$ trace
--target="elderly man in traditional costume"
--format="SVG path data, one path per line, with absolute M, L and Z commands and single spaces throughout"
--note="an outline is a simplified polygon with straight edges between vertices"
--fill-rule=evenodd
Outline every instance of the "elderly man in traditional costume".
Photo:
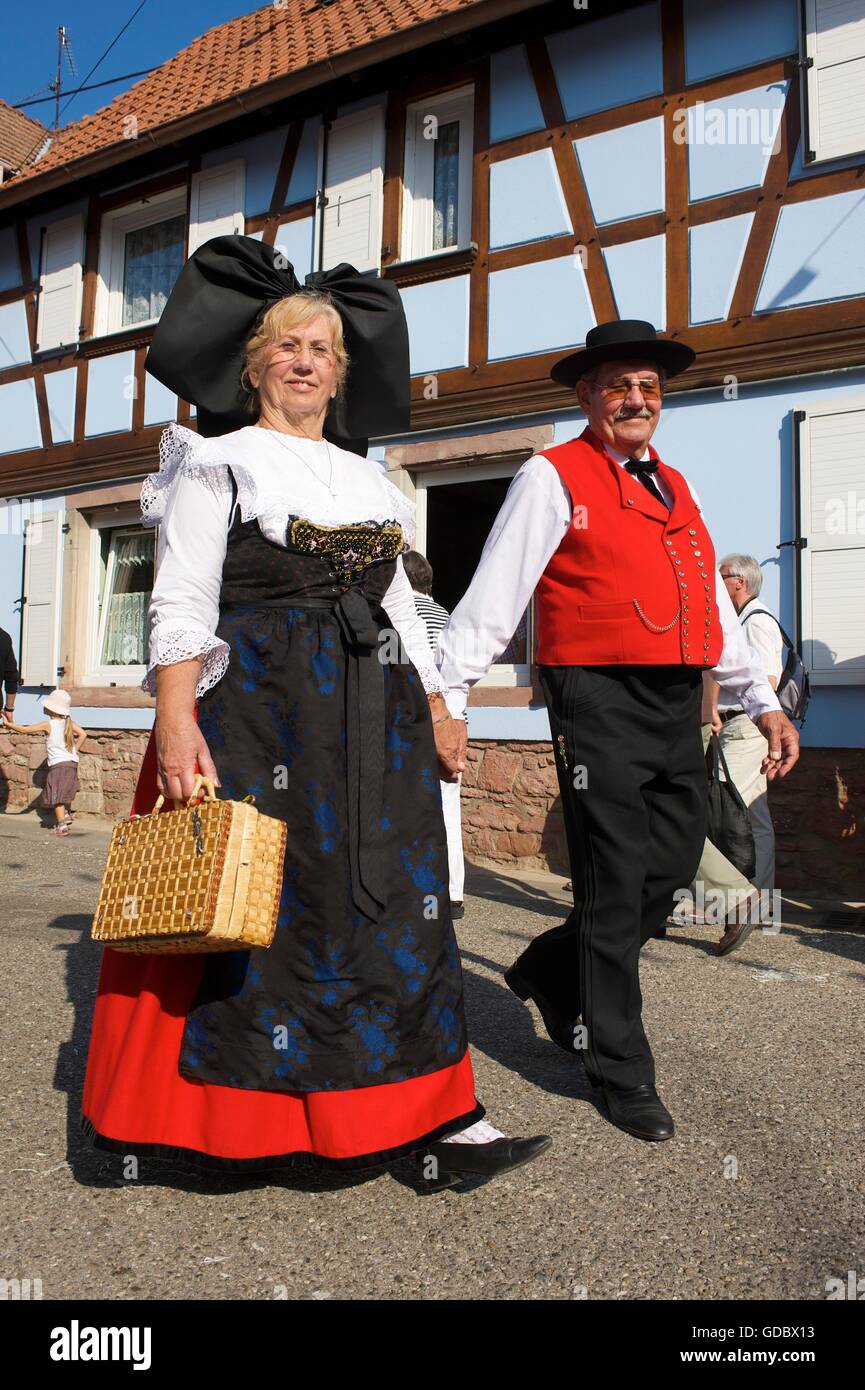
M 218 237 L 195 252 L 183 269 L 156 330 L 147 365 L 152 374 L 198 408 L 199 433 L 175 424 L 162 435 L 160 471 L 143 484 L 144 521 L 160 524 L 146 688 L 156 695 L 156 720 L 135 796 L 134 811 L 150 812 L 157 794 L 187 799 L 199 770 L 234 800 L 252 792 L 261 811 L 289 825 L 276 937 L 269 949 L 187 957 L 104 953 L 83 1102 L 86 1130 L 96 1143 L 113 1150 L 184 1156 L 201 1165 L 239 1171 L 279 1167 L 302 1157 L 359 1169 L 417 1153 L 425 1176 L 446 1185 L 465 1172 L 496 1174 L 528 1161 L 550 1145 L 548 1136 L 509 1140 L 485 1121 L 475 1094 L 464 1021 L 461 968 L 449 910 L 446 845 L 438 774 L 456 776 L 459 740 L 400 558 L 414 540 L 413 507 L 366 455 L 366 436 L 409 427 L 408 337 L 396 287 L 342 265 L 299 282 L 280 253 L 250 237 Z M 384 659 L 394 628 L 410 659 Z
M 539 674 L 548 710 L 564 813 L 575 902 L 567 921 L 536 938 L 504 975 L 520 999 L 535 1001 L 551 1039 L 571 1054 L 580 1049 L 590 1081 L 603 1090 L 613 1124 L 644 1140 L 669 1140 L 675 1127 L 655 1088 L 654 1062 L 641 1019 L 639 952 L 672 910 L 675 890 L 691 883 L 705 839 L 707 792 L 700 724 L 702 670 L 706 667 L 756 724 L 769 743 L 763 768 L 770 779 L 785 775 L 798 757 L 798 738 L 749 646 L 716 568 L 713 547 L 697 496 L 682 474 L 661 461 L 649 442 L 659 422 L 665 379 L 687 368 L 695 354 L 683 343 L 660 339 L 650 323 L 620 320 L 591 330 L 584 350 L 566 356 L 553 367 L 553 380 L 575 388 L 589 425 L 580 436 L 530 458 L 516 474 L 486 543 L 476 574 L 439 640 L 439 658 L 452 714 L 463 714 L 469 689 L 504 648 L 537 587 Z

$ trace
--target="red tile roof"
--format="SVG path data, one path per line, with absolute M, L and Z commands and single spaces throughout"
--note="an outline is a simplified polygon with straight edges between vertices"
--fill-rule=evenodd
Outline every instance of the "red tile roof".
M 46 127 L 36 119 L 16 110 L 0 98 L 0 163 L 15 169 L 42 146 L 50 133 Z
M 482 0 L 329 0 L 289 0 L 269 5 L 210 30 L 100 110 L 73 123 L 58 132 L 46 151 L 3 185 L 13 187 L 112 146 L 128 149 L 128 119 L 134 117 L 139 136 L 284 76 L 412 28 L 478 6 Z

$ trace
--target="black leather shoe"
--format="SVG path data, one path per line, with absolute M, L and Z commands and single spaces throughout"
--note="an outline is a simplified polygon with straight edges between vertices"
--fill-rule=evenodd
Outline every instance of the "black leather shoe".
M 530 999 L 535 1003 L 540 1013 L 547 1032 L 552 1041 L 570 1056 L 578 1055 L 582 1058 L 582 1049 L 574 1048 L 574 1032 L 579 1023 L 579 1018 L 568 1020 L 561 1015 L 546 1001 L 537 994 L 529 981 L 520 972 L 517 961 L 504 973 L 505 982 L 514 994 L 525 1003 Z
M 649 1141 L 662 1141 L 672 1138 L 675 1132 L 672 1118 L 661 1101 L 653 1085 L 646 1084 L 631 1088 L 623 1089 L 604 1086 L 603 1091 L 612 1123 L 624 1131 L 638 1138 Z
M 506 1172 L 530 1162 L 552 1146 L 552 1138 L 544 1134 L 527 1138 L 503 1138 L 481 1144 L 435 1142 L 429 1145 L 420 1158 L 421 1171 L 434 1179 L 445 1175 L 478 1174 L 493 1176 Z M 429 1159 L 435 1160 L 435 1166 L 430 1173 Z
M 666 939 L 667 929 L 666 924 L 663 924 L 654 930 L 652 934 L 654 939 Z
M 458 920 L 463 918 L 465 913 L 464 902 L 462 901 L 451 901 L 450 906 L 452 920 Z

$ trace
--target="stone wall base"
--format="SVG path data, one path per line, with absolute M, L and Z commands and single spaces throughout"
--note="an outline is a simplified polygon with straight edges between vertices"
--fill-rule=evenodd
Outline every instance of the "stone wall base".
M 793 773 L 770 785 L 770 800 L 776 831 L 776 884 L 783 893 L 802 893 L 812 897 L 865 901 L 865 749 L 805 748 Z M 463 839 L 467 858 L 483 866 L 506 865 L 570 874 L 568 855 L 552 745 L 548 743 L 473 741 L 469 746 L 462 788 Z
M 97 730 L 89 733 L 79 761 L 79 791 L 74 803 L 76 811 L 87 812 L 114 819 L 128 814 L 150 733 L 143 730 Z M 40 735 L 14 734 L 0 729 L 0 811 L 20 811 L 37 808 L 47 772 L 44 737 Z
M 776 833 L 776 883 L 783 893 L 865 901 L 865 749 L 803 749 L 799 764 L 788 777 L 769 788 Z M 475 863 L 570 874 L 553 750 L 550 743 L 471 741 L 462 786 L 463 837 L 466 857 Z M 113 818 L 128 814 L 149 735 L 147 731 L 103 730 L 89 733 L 79 767 L 80 790 L 75 809 Z M 47 770 L 42 737 L 0 732 L 0 811 L 18 811 L 36 807 Z

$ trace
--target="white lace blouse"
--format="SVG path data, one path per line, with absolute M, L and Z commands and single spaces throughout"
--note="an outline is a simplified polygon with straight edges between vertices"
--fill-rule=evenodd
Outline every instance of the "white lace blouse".
M 160 441 L 160 471 L 145 479 L 140 499 L 143 524 L 159 525 L 155 582 L 149 609 L 149 667 L 141 688 L 156 694 L 156 668 L 200 656 L 204 658 L 196 689 L 196 697 L 217 683 L 229 666 L 229 645 L 216 636 L 222 571 L 232 510 L 229 464 L 236 480 L 241 521 L 257 517 L 263 533 L 275 543 L 284 545 L 288 518 L 302 516 L 323 526 L 398 521 L 410 548 L 415 540 L 414 505 L 389 481 L 378 463 L 328 444 L 251 426 L 209 440 L 176 423 L 165 429 Z M 427 691 L 444 691 L 422 619 L 418 615 L 401 556 L 397 557 L 395 575 L 381 602 Z

